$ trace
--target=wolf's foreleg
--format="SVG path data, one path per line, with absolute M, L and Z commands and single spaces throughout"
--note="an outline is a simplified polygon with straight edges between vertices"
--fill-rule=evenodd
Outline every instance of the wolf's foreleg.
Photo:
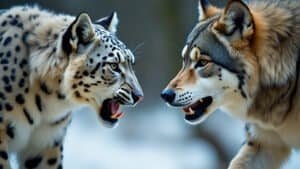
M 230 169 L 280 169 L 285 160 L 289 157 L 291 151 L 289 147 L 283 146 L 272 146 L 261 144 L 259 144 L 254 141 L 252 142 L 250 141 L 241 148 L 238 153 L 235 157 L 231 162 L 229 168 Z

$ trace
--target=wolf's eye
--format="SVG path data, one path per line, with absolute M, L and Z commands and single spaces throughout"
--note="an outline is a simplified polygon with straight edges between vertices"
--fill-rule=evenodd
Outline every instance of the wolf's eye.
M 195 66 L 195 68 L 202 67 L 206 66 L 209 62 L 210 61 L 202 59 L 200 60 L 199 60 Z

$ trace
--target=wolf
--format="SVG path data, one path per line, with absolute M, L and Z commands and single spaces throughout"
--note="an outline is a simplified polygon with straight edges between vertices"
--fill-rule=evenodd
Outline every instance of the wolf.
M 215 7 L 206 0 L 199 0 L 199 7 L 200 16 L 196 25 L 189 35 L 182 52 L 183 66 L 179 72 L 161 93 L 162 98 L 171 106 L 180 107 L 185 113 L 185 121 L 194 125 L 202 122 L 218 109 L 242 120 L 247 123 L 247 143 L 243 145 L 236 156 L 229 165 L 229 169 L 276 169 L 281 168 L 283 164 L 288 158 L 293 148 L 300 148 L 300 102 L 299 77 L 300 63 L 299 59 L 300 35 L 300 1 L 294 0 L 259 0 L 248 3 L 238 0 L 229 0 L 224 8 Z

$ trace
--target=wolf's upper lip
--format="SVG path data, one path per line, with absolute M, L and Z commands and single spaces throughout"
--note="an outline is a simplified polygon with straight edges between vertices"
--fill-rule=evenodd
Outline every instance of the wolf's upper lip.
M 203 98 L 192 104 L 188 106 L 183 108 L 183 111 L 187 113 L 188 112 L 190 112 L 190 110 L 198 111 L 196 110 L 202 108 L 207 108 L 212 102 L 213 100 L 211 96 L 209 96 L 204 98 Z
M 188 120 L 192 121 L 197 119 L 201 117 L 205 112 L 207 108 L 207 107 L 211 105 L 213 101 L 213 98 L 210 96 L 203 98 L 192 104 L 183 108 L 183 110 L 186 114 L 185 118 Z

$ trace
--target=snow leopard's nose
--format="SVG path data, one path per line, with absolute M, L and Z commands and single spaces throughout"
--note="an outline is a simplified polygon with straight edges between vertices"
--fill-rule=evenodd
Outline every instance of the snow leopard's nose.
M 141 100 L 142 102 L 143 96 L 143 95 L 132 93 L 132 97 L 134 101 L 134 104 L 136 104 L 140 102 Z

